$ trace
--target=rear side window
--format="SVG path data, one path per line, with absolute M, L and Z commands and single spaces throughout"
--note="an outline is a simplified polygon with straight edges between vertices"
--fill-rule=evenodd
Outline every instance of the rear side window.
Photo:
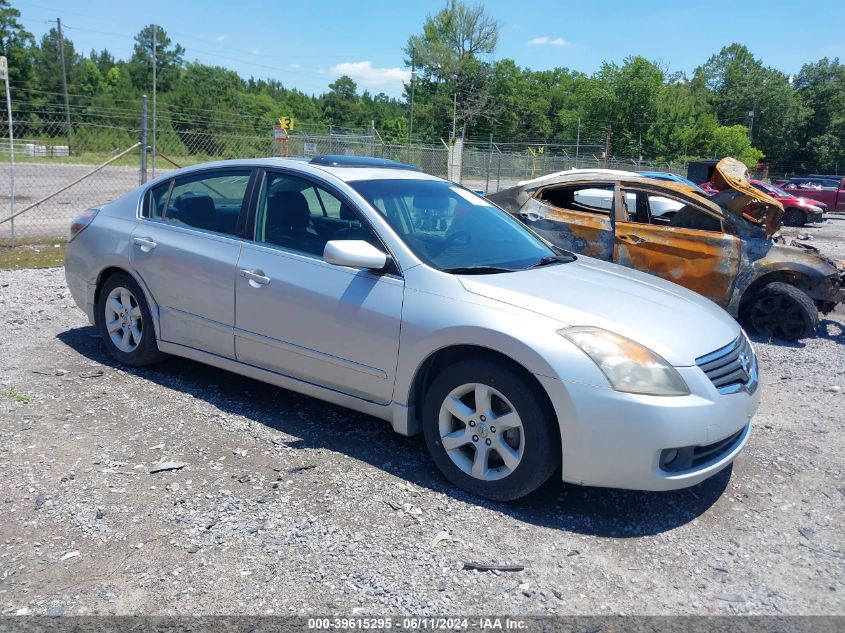
M 170 180 L 157 186 L 147 193 L 143 211 L 143 217 L 159 220 L 163 218 L 165 209 L 173 180 Z
M 247 190 L 251 174 L 250 170 L 227 170 L 208 173 L 195 174 L 174 179 L 166 204 L 166 208 L 162 219 L 169 224 L 184 226 L 225 234 L 233 235 L 237 233 L 238 220 Z M 155 189 L 150 202 L 155 199 Z
M 565 186 L 549 187 L 540 191 L 538 198 L 542 201 L 554 207 L 575 211 L 609 216 L 614 208 L 614 185 L 609 185 L 596 184 L 584 186 Z

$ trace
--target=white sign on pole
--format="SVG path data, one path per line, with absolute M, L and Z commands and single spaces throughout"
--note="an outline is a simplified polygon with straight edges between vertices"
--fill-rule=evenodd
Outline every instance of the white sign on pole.
M 9 133 L 10 193 L 10 214 L 12 217 L 10 226 L 11 240 L 13 248 L 15 244 L 15 227 L 14 223 L 15 207 L 14 164 L 14 145 L 13 124 L 10 93 L 9 83 L 7 58 L 4 56 L 0 56 L 0 80 L 4 81 L 5 87 L 8 122 Z

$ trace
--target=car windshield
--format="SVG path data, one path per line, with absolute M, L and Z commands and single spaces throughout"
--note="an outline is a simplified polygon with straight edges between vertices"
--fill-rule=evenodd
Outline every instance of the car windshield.
M 457 185 L 439 180 L 406 179 L 402 180 L 370 180 L 351 182 L 350 185 L 381 213 L 414 253 L 430 266 L 445 272 L 475 274 L 507 272 L 572 261 L 574 256 L 563 251 L 555 250 L 506 213 L 483 198 Z
M 793 195 L 788 193 L 776 186 L 771 184 L 765 183 L 753 183 L 754 187 L 772 196 L 772 194 L 786 197 L 790 197 Z

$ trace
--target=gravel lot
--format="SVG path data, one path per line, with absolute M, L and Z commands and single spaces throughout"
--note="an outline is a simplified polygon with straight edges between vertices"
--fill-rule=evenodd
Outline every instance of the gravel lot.
M 189 361 L 170 359 L 151 369 L 131 370 L 114 365 L 101 351 L 99 338 L 69 297 L 61 269 L 0 271 L 0 482 L 0 614 L 456 614 L 845 614 L 845 314 L 840 310 L 823 320 L 816 338 L 790 345 L 757 341 L 764 395 L 749 445 L 732 469 L 692 489 L 668 493 L 645 493 L 577 487 L 553 481 L 527 499 L 513 504 L 484 503 L 450 487 L 433 469 L 420 438 L 395 436 L 386 423 Z M 822 227 L 790 232 L 812 234 L 814 245 L 843 258 L 845 219 L 840 215 Z M 503 573 L 464 571 L 465 561 L 524 565 L 524 571 Z M 150 473 L 162 461 L 186 463 L 180 470 Z

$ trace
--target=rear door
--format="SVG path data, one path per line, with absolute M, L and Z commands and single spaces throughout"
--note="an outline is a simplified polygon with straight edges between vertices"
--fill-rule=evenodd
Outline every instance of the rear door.
M 397 269 L 383 274 L 327 264 L 322 257 L 325 244 L 330 239 L 366 240 L 386 251 L 355 209 L 335 191 L 297 175 L 268 170 L 261 185 L 255 217 L 255 241 L 245 243 L 239 259 L 235 294 L 236 356 L 239 361 L 382 404 L 391 402 L 397 362 L 404 282 Z M 334 230 L 325 220 L 337 214 Z
M 616 263 L 653 274 L 683 286 L 707 297 L 723 307 L 729 303 L 738 271 L 742 244 L 738 237 L 725 232 L 723 221 L 702 208 L 666 193 L 628 186 L 622 189 L 622 208 L 616 215 L 614 251 L 613 259 Z M 664 209 L 668 200 L 673 200 L 681 205 L 668 219 L 665 214 L 652 215 L 651 209 Z M 629 202 L 636 199 L 636 207 L 632 209 Z
M 553 185 L 540 190 L 524 204 L 517 214 L 520 220 L 554 245 L 573 252 L 610 261 L 613 254 L 613 237 L 614 211 L 616 206 L 613 185 L 605 183 Z
M 141 218 L 132 234 L 131 262 L 159 306 L 160 340 L 198 349 L 229 358 L 234 358 L 234 288 L 237 262 L 242 243 L 242 235 L 246 220 L 246 201 L 253 170 L 246 168 L 229 168 L 197 172 L 167 181 L 147 193 Z

